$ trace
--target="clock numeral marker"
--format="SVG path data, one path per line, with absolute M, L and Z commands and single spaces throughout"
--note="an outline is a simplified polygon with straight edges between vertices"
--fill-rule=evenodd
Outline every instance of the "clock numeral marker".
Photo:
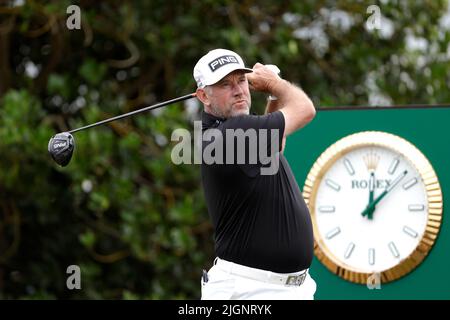
M 390 242 L 388 245 L 391 252 L 394 257 L 397 258 L 399 257 L 399 253 L 394 243 L 395 242 Z
M 348 246 L 346 250 L 344 255 L 345 259 L 348 259 L 351 255 L 353 251 L 354 247 L 355 249 L 355 244 L 351 242 Z
M 398 159 L 394 159 L 390 165 L 388 171 L 388 173 L 392 175 L 393 173 L 394 175 L 395 170 L 396 170 L 399 163 L 399 160 Z
M 412 178 L 403 185 L 403 187 L 406 191 L 408 189 L 418 182 L 417 178 Z
M 339 191 L 341 187 L 339 186 L 341 185 L 339 185 L 333 181 L 329 179 L 326 179 L 326 185 L 330 187 L 336 191 Z
M 369 250 L 369 263 L 370 265 L 374 265 L 375 263 L 375 249 L 371 248 Z
M 344 163 L 345 167 L 347 170 L 347 171 L 350 175 L 354 175 L 355 173 L 355 171 L 351 163 L 348 159 L 344 159 Z
M 326 238 L 329 239 L 333 238 L 334 237 L 340 233 L 341 231 L 339 227 L 337 227 L 333 229 L 326 234 Z
M 335 207 L 333 206 L 320 206 L 319 209 L 320 212 L 325 213 L 330 213 L 335 212 Z
M 425 207 L 424 205 L 418 204 L 412 204 L 408 206 L 408 210 L 411 211 L 423 211 Z
M 414 238 L 416 238 L 418 235 L 418 233 L 414 230 L 408 227 L 409 226 L 404 226 L 403 228 L 403 232 L 404 232 L 410 236 Z

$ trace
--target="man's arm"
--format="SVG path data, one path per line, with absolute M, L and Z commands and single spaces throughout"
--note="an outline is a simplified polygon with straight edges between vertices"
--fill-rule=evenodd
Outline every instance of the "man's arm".
M 279 110 L 280 106 L 279 102 L 278 104 L 278 99 L 274 96 L 273 95 L 269 95 L 267 99 L 267 103 L 266 107 L 265 114 L 271 113 Z M 276 74 L 278 78 L 282 78 L 279 76 L 280 72 L 279 68 L 275 65 L 266 65 L 264 66 L 270 69 L 268 70 L 270 70 Z
M 316 111 L 312 102 L 306 94 L 298 87 L 281 78 L 263 65 L 258 62 L 253 68 L 254 72 L 246 75 L 252 89 L 268 93 L 277 97 L 279 100 L 269 101 L 266 112 L 271 112 L 279 110 L 283 113 L 285 120 L 285 128 L 284 137 L 303 127 L 313 119 Z

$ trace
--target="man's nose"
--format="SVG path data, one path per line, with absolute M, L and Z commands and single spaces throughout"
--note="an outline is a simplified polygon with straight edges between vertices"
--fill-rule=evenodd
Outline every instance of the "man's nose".
M 233 94 L 236 95 L 240 95 L 244 93 L 244 89 L 242 85 L 239 83 L 237 83 L 233 85 Z

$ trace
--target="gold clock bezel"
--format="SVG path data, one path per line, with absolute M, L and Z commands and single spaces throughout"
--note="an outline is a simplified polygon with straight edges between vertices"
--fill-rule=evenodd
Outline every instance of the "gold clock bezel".
M 392 268 L 379 272 L 381 283 L 386 283 L 401 278 L 416 268 L 426 257 L 435 243 L 440 229 L 442 218 L 443 201 L 441 188 L 435 172 L 431 164 L 418 148 L 403 138 L 389 133 L 377 131 L 364 131 L 347 136 L 339 140 L 326 149 L 315 162 L 308 174 L 303 189 L 303 196 L 309 208 L 313 224 L 314 236 L 314 253 L 318 260 L 332 272 L 342 278 L 354 283 L 367 284 L 368 278 L 376 272 L 367 273 L 348 265 L 332 253 L 326 246 L 322 237 L 319 232 L 316 219 L 315 204 L 318 187 L 327 171 L 336 161 L 349 152 L 358 148 L 371 146 L 387 148 L 401 155 L 411 163 L 419 173 L 425 185 L 428 205 L 428 214 L 426 228 L 417 246 L 411 254 Z

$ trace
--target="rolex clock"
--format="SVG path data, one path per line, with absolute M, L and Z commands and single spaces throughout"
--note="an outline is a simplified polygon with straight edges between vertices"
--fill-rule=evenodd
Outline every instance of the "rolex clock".
M 381 282 L 385 283 L 399 278 L 409 273 L 421 263 L 430 251 L 437 237 L 441 224 L 443 203 L 440 185 L 435 172 L 427 158 L 413 144 L 398 136 L 384 132 L 367 131 L 350 135 L 339 140 L 326 149 L 313 165 L 307 177 L 303 191 L 303 195 L 310 209 L 313 223 L 315 243 L 315 255 L 330 271 L 351 282 L 366 284 L 369 276 L 378 272 Z

